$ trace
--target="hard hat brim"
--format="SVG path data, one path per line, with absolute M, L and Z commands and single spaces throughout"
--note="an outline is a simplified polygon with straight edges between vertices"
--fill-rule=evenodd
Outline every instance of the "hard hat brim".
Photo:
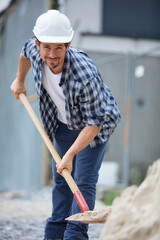
M 68 37 L 64 36 L 53 37 L 49 36 L 39 36 L 34 29 L 33 32 L 36 37 L 40 42 L 49 43 L 66 43 L 71 42 L 72 38 L 73 39 L 74 32 L 72 29 L 72 33 L 71 36 L 66 36 Z

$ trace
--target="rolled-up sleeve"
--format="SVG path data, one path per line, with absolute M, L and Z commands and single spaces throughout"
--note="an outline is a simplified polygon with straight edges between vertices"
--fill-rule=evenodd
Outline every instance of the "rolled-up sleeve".
M 117 105 L 116 101 L 111 92 L 106 86 L 101 79 L 100 80 L 98 75 L 95 80 L 95 78 L 89 81 L 83 90 L 83 94 L 81 95 L 80 104 L 81 111 L 84 124 L 87 125 L 101 127 L 102 129 L 99 134 L 100 135 L 99 137 L 103 135 L 103 142 L 108 139 L 111 134 L 112 134 L 114 130 L 121 118 Z
M 25 44 L 22 49 L 22 53 L 25 58 L 31 61 L 34 60 L 35 60 L 36 56 L 35 55 L 37 51 L 35 43 L 35 37 L 34 37 L 30 39 L 25 43 Z M 35 59 L 32 59 L 33 58 Z

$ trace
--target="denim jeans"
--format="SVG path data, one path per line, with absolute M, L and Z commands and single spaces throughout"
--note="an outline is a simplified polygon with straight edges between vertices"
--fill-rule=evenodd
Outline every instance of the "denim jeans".
M 52 163 L 53 169 L 54 183 L 53 187 L 52 196 L 52 216 L 46 220 L 45 234 L 45 238 L 53 239 L 76 240 L 84 240 L 88 239 L 88 224 L 81 223 L 69 221 L 70 222 L 65 221 L 64 219 L 69 216 L 81 212 L 78 204 L 74 197 L 64 178 L 59 174 L 57 172 L 54 159 Z M 80 152 L 74 157 L 73 164 L 73 168 L 72 175 L 88 205 L 90 210 L 93 210 L 95 205 L 96 189 L 96 184 L 98 180 L 98 174 L 104 155 L 105 149 L 107 142 L 94 148 L 88 146 Z M 66 124 L 60 123 L 56 133 L 55 140 L 55 147 L 61 158 L 74 142 L 81 130 L 69 130 Z

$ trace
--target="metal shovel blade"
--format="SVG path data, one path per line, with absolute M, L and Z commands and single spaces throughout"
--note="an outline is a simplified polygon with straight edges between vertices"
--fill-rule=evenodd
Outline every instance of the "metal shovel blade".
M 65 219 L 65 220 L 69 221 L 73 221 L 87 223 L 105 223 L 108 217 L 111 212 L 112 207 L 108 207 L 105 209 L 100 210 L 88 211 L 83 213 L 79 213 L 71 216 Z

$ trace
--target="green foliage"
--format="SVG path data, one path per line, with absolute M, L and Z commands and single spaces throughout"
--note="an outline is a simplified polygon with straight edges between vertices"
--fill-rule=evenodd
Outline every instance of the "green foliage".
M 113 200 L 118 196 L 119 196 L 120 192 L 118 191 L 111 191 L 107 193 L 106 194 L 106 195 L 103 201 L 105 204 L 109 206 L 112 205 Z
M 135 185 L 139 186 L 143 181 L 145 177 L 145 173 L 143 173 L 142 168 L 143 167 L 139 168 L 140 169 L 133 167 L 135 168 L 131 168 L 130 177 L 130 183 L 131 185 Z

